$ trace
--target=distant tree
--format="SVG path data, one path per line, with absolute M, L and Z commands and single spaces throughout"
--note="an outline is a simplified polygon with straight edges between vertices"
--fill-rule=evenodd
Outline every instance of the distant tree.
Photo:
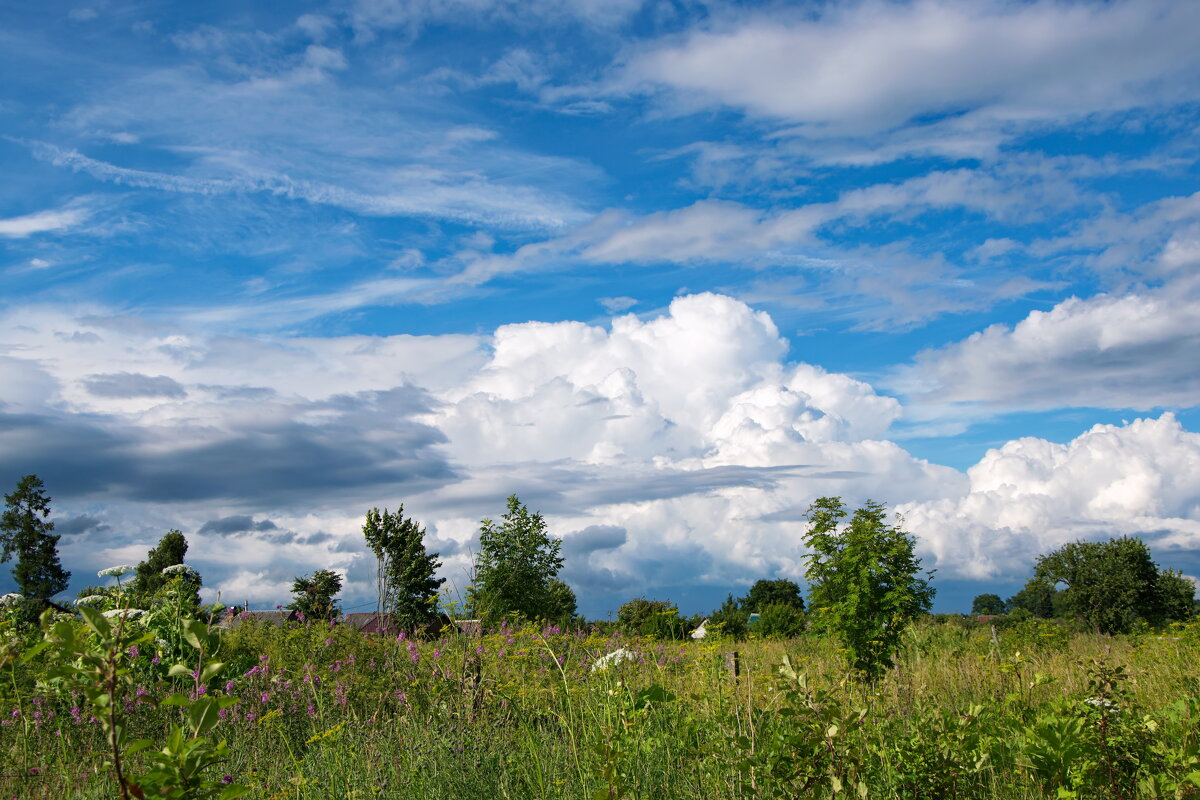
M 724 635 L 740 639 L 745 637 L 748 631 L 748 625 L 750 613 L 743 599 L 735 599 L 733 595 L 729 594 L 721 606 L 710 615 L 707 628 Z
M 752 628 L 753 633 L 764 638 L 773 639 L 789 639 L 797 637 L 804 632 L 806 625 L 806 616 L 803 610 L 788 602 L 772 602 L 760 607 L 759 618 Z
M 367 512 L 362 530 L 368 545 L 377 559 L 377 610 L 390 616 L 398 628 L 412 630 L 426 627 L 437 619 L 437 604 L 439 589 L 446 579 L 434 577 L 441 564 L 436 553 L 427 553 L 424 543 L 425 528 L 412 519 L 405 517 L 402 504 L 394 513 L 374 508 Z
M 480 552 L 476 561 L 473 585 L 468 592 L 468 602 L 474 613 L 486 621 L 495 622 L 508 616 L 529 620 L 544 619 L 558 610 L 550 584 L 562 567 L 561 540 L 550 536 L 544 519 L 540 513 L 532 513 L 513 495 L 507 498 L 507 510 L 500 525 L 487 518 L 480 522 Z
M 342 579 L 339 574 L 330 570 L 318 570 L 310 576 L 295 577 L 292 590 L 295 599 L 286 607 L 301 616 L 306 620 L 330 620 L 341 614 L 340 604 L 334 599 L 342 587 Z
M 754 583 L 741 604 L 747 611 L 761 614 L 768 605 L 779 604 L 790 606 L 802 612 L 805 607 L 800 586 L 791 580 L 783 579 L 760 579 Z
M 992 593 L 986 593 L 975 596 L 973 603 L 971 615 L 994 615 L 1003 614 L 1005 610 L 1005 603 L 999 595 Z
M 162 537 L 157 545 L 149 551 L 146 558 L 136 566 L 134 576 L 129 584 L 128 591 L 133 607 L 148 608 L 158 600 L 157 596 L 168 586 L 174 586 L 173 580 L 178 581 L 179 588 L 186 593 L 186 600 L 193 609 L 200 606 L 199 590 L 202 584 L 199 574 L 193 570 L 164 572 L 167 568 L 183 564 L 188 547 L 188 543 L 183 533 L 175 528 Z
M 1055 617 L 1062 604 L 1059 591 L 1045 581 L 1035 577 L 1029 579 L 1021 590 L 1007 600 L 1005 604 L 1005 613 L 1011 613 L 1019 609 L 1023 610 L 1036 617 L 1046 619 Z
M 52 597 L 68 588 L 71 573 L 63 569 L 57 551 L 58 535 L 53 534 L 54 523 L 48 520 L 51 498 L 45 494 L 43 482 L 33 473 L 20 479 L 13 493 L 5 495 L 5 510 L 0 518 L 0 563 L 9 561 L 15 553 L 17 561 L 12 573 L 27 610 L 26 618 L 34 617 L 52 604 Z
M 628 635 L 653 636 L 664 639 L 682 639 L 687 631 L 687 624 L 680 614 L 677 606 L 669 601 L 649 600 L 643 597 L 631 599 L 618 609 L 617 619 L 619 628 Z
M 1084 620 L 1098 632 L 1109 634 L 1127 632 L 1140 620 L 1156 626 L 1174 617 L 1185 616 L 1184 609 L 1194 593 L 1194 587 L 1186 580 L 1158 569 L 1145 542 L 1136 537 L 1121 537 L 1102 542 L 1073 542 L 1039 558 L 1035 566 L 1034 579 L 1046 586 L 1063 586 L 1062 595 L 1064 608 L 1069 615 Z
M 810 584 L 810 608 L 820 626 L 836 635 L 845 646 L 850 666 L 866 679 L 875 680 L 891 667 L 904 630 L 913 619 L 930 609 L 935 591 L 921 575 L 920 561 L 914 553 L 915 540 L 897 525 L 888 525 L 886 507 L 871 500 L 855 512 L 848 525 L 842 525 L 847 513 L 839 497 L 823 497 L 815 501 L 808 510 L 809 527 L 803 538 L 811 551 L 806 574 Z
M 1163 612 L 1165 618 L 1171 620 L 1185 620 L 1195 615 L 1197 611 L 1196 604 L 1196 585 L 1180 572 L 1172 570 L 1164 570 L 1159 573 L 1157 588 Z
M 549 621 L 559 625 L 574 625 L 578 619 L 576 595 L 568 584 L 558 578 L 554 578 L 549 581 L 547 595 L 548 600 L 546 610 L 545 618 Z

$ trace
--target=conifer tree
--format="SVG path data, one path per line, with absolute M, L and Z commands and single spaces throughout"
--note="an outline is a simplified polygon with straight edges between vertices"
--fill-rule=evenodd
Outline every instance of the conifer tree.
M 50 498 L 45 494 L 43 481 L 33 474 L 21 478 L 14 493 L 5 495 L 5 510 L 0 521 L 0 563 L 9 561 L 15 553 L 17 561 L 12 573 L 19 592 L 30 605 L 31 614 L 37 614 L 51 605 L 53 596 L 65 590 L 69 584 L 71 573 L 63 569 L 56 549 L 60 536 L 53 534 L 54 523 L 47 519 L 50 513 Z

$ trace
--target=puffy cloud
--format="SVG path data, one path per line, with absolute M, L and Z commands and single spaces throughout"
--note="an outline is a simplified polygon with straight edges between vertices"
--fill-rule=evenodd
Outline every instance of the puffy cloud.
M 1130 534 L 1147 535 L 1169 548 L 1197 549 L 1200 538 L 1200 434 L 1185 431 L 1173 414 L 1165 413 L 1158 418 L 1140 419 L 1123 426 L 1098 425 L 1064 445 L 1035 438 L 1021 438 L 989 451 L 980 462 L 968 470 L 969 486 L 963 494 L 931 502 L 902 504 L 896 510 L 904 515 L 910 529 L 919 532 L 923 549 L 958 574 L 976 578 L 1027 573 L 1034 557 L 1074 539 Z
M 914 362 L 893 374 L 890 385 L 908 397 L 913 417 L 940 418 L 1014 410 L 1039 410 L 1071 406 L 1146 409 L 1164 406 L 1190 407 L 1200 402 L 1200 285 L 1194 279 L 1173 282 L 1162 289 L 1064 300 L 1048 312 L 1034 311 L 1014 326 L 996 324 L 955 344 L 919 353 Z
M 16 311 L 0 321 L 5 337 L 20 347 L 24 406 L 0 409 L 0 478 L 36 471 L 46 479 L 72 536 L 63 540 L 69 565 L 111 558 L 134 561 L 170 526 L 191 532 L 191 558 L 227 600 L 283 601 L 292 576 L 329 566 L 347 570 L 347 602 L 365 602 L 372 590 L 360 533 L 362 512 L 371 505 L 398 505 L 430 527 L 430 549 L 442 551 L 445 575 L 463 587 L 482 516 L 497 517 L 508 493 L 546 514 L 552 533 L 564 536 L 567 572 L 590 613 L 660 587 L 727 587 L 770 575 L 803 576 L 803 510 L 819 495 L 840 495 L 853 505 L 870 497 L 901 506 L 931 565 L 946 577 L 1020 574 L 1040 548 L 1068 536 L 1141 527 L 1170 533 L 1176 546 L 1195 549 L 1197 440 L 1169 416 L 1120 428 L 1097 429 L 1066 446 L 1026 438 L 992 452 L 967 474 L 918 459 L 888 438 L 902 406 L 860 380 L 787 359 L 787 347 L 769 316 L 727 296 L 701 294 L 677 298 L 657 316 L 617 316 L 608 327 L 571 322 L 507 324 L 486 337 L 335 337 L 323 340 L 229 337 L 98 314 Z M 128 373 L 135 366 L 183 386 L 180 396 L 102 397 L 79 388 L 86 376 Z
M 830 128 L 839 132 L 880 130 L 899 126 L 918 117 L 974 111 L 998 120 L 1034 121 L 1193 100 L 1200 61 L 1189 33 L 1200 23 L 1200 10 L 1191 5 L 1164 1 L 1068 4 L 1045 1 L 1016 5 L 986 1 L 963 3 L 930 0 L 914 3 L 869 2 L 829 6 L 820 13 L 791 18 L 763 17 L 726 29 L 691 32 L 679 40 L 655 44 L 629 58 L 624 83 L 668 88 L 685 109 L 716 105 L 745 109 L 748 113 Z

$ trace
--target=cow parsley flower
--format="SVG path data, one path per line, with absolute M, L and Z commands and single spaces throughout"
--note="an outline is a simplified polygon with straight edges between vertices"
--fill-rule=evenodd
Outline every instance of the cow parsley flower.
M 145 610 L 132 608 L 130 609 L 114 609 L 103 612 L 103 616 L 107 618 L 113 618 L 119 616 L 125 616 L 130 619 L 135 619 L 145 613 Z
M 124 575 L 135 571 L 136 567 L 132 565 L 117 565 L 100 570 L 97 572 L 98 577 L 114 577 L 118 578 Z
M 76 605 L 92 605 L 104 602 L 110 598 L 103 595 L 90 595 L 80 598 L 75 601 Z
M 195 569 L 188 565 L 180 563 L 178 564 L 168 566 L 162 569 L 162 574 L 173 574 L 177 573 L 192 574 L 196 573 Z
M 9 604 L 18 602 L 24 599 L 23 595 L 16 593 L 10 593 L 0 596 L 0 606 L 4 606 Z
M 591 667 L 592 672 L 604 671 L 614 666 L 638 660 L 637 654 L 624 648 L 620 648 L 596 660 Z

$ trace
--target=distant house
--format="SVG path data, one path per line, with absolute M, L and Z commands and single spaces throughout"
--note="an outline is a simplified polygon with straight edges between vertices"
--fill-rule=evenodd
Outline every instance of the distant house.
M 356 612 L 343 615 L 341 622 L 354 628 L 364 633 L 378 634 L 397 633 L 398 627 L 389 619 L 389 615 L 376 612 Z

